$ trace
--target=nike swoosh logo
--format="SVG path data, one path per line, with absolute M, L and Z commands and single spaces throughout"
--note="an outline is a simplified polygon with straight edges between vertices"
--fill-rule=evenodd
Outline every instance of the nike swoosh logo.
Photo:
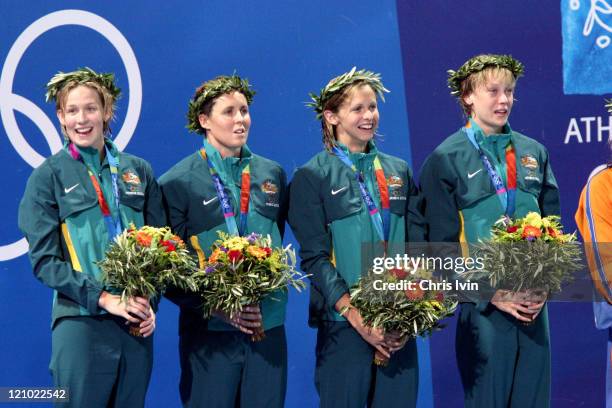
M 482 168 L 473 173 L 469 173 L 468 171 L 468 179 L 470 179 L 474 177 L 476 175 L 481 171 L 482 171 Z
M 79 184 L 78 182 L 77 184 L 73 185 L 73 186 L 68 188 L 64 188 L 64 190 L 65 194 L 67 194 L 74 190 Z
M 208 200 L 203 200 L 203 205 L 206 206 L 208 205 L 218 198 L 217 196 L 214 197 Z
M 332 195 L 335 195 L 339 193 L 347 188 L 346 186 L 343 187 L 337 190 L 332 189 L 331 192 Z

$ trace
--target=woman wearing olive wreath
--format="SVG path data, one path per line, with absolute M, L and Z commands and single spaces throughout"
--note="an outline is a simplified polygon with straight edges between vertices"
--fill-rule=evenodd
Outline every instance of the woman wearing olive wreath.
M 404 254 L 406 241 L 423 242 L 425 238 L 423 218 L 418 209 L 419 195 L 411 176 L 411 171 L 405 161 L 379 151 L 374 140 L 379 121 L 377 96 L 382 99 L 385 89 L 378 74 L 354 69 L 331 80 L 319 95 L 312 95 L 312 107 L 321 122 L 325 149 L 296 171 L 291 184 L 289 222 L 299 243 L 302 269 L 311 275 L 309 324 L 317 329 L 315 382 L 322 407 L 360 407 L 415 406 L 418 386 L 418 367 L 416 342 L 364 325 L 359 311 L 350 305 L 349 288 L 357 282 L 375 256 Z M 391 357 L 387 367 L 374 366 L 373 359 L 375 351 Z
M 469 243 L 488 238 L 493 224 L 502 216 L 521 217 L 532 211 L 546 216 L 559 214 L 559 193 L 546 148 L 538 142 L 511 129 L 508 120 L 512 107 L 517 78 L 523 74 L 523 65 L 512 57 L 504 55 L 480 55 L 470 59 L 456 71 L 449 71 L 449 86 L 468 119 L 467 124 L 440 144 L 426 160 L 420 172 L 420 183 L 425 201 L 425 214 L 429 228 L 429 240 L 436 246 L 446 243 Z M 550 398 L 550 345 L 547 310 L 544 300 L 523 301 L 516 298 L 506 299 L 498 289 L 491 297 L 482 296 L 463 301 L 457 326 L 456 353 L 463 386 L 466 407 L 500 408 L 513 407 L 548 407 Z
M 255 94 L 247 80 L 235 75 L 221 76 L 205 82 L 198 88 L 189 104 L 187 129 L 203 136 L 203 147 L 178 163 L 159 179 L 170 225 L 179 236 L 191 245 L 201 262 L 209 256 L 212 243 L 219 238 L 218 231 L 244 236 L 253 232 L 270 236 L 274 247 L 281 247 L 286 217 L 287 190 L 285 172 L 279 164 L 251 152 L 247 144 L 251 123 L 249 108 Z M 260 305 L 247 306 L 233 318 L 219 314 L 207 321 L 203 317 L 198 298 L 187 294 L 170 291 L 165 295 L 180 306 L 179 328 L 181 369 L 180 392 L 182 402 L 185 407 L 283 407 L 285 398 L 287 377 L 287 350 L 284 324 L 287 298 L 287 294 L 283 292 L 265 298 Z M 265 339 L 253 342 L 250 337 L 254 330 L 262 327 L 265 331 Z M 219 203 L 229 203 L 229 207 L 223 206 Z
M 47 101 L 55 99 L 57 115 L 65 138 L 64 148 L 49 158 L 31 174 L 19 210 L 19 226 L 29 243 L 29 254 L 35 276 L 44 284 L 54 290 L 52 318 L 52 353 L 50 367 L 55 386 L 68 389 L 69 402 L 58 404 L 64 407 L 143 407 L 153 364 L 153 332 L 155 328 L 155 314 L 148 299 L 139 297 L 130 298 L 125 302 L 102 283 L 101 272 L 96 262 L 102 260 L 109 242 L 131 224 L 140 227 L 144 225 L 163 226 L 165 222 L 160 191 L 150 166 L 146 161 L 119 151 L 108 136 L 119 93 L 112 74 L 97 73 L 87 67 L 76 71 L 56 74 L 47 85 Z M 126 323 L 139 324 L 142 337 L 130 335 Z

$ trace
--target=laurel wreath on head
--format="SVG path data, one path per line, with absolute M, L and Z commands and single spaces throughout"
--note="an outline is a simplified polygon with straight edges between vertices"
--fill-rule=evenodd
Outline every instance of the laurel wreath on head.
M 509 55 L 495 55 L 490 54 L 486 55 L 481 55 L 471 58 L 466 62 L 456 71 L 452 70 L 448 70 L 448 86 L 451 90 L 451 95 L 454 96 L 459 97 L 461 93 L 461 83 L 472 74 L 479 72 L 489 67 L 504 68 L 510 70 L 515 79 L 516 79 L 523 75 L 524 69 L 523 64 Z
M 94 82 L 105 88 L 113 98 L 113 103 L 121 96 L 121 89 L 115 85 L 115 78 L 113 73 L 98 73 L 88 67 L 84 67 L 71 72 L 59 72 L 53 76 L 46 86 L 47 90 L 45 97 L 47 102 L 53 100 L 57 100 L 58 93 L 63 89 L 65 85 L 71 82 L 75 82 L 79 84 L 84 84 L 88 82 Z
M 204 131 L 201 126 L 198 118 L 205 103 L 222 95 L 236 91 L 242 93 L 245 97 L 248 105 L 250 105 L 256 92 L 251 87 L 247 79 L 243 79 L 234 73 L 232 76 L 219 76 L 202 84 L 196 91 L 195 96 L 188 102 L 187 123 L 186 127 L 190 132 L 203 133 Z
M 311 101 L 306 103 L 306 106 L 313 108 L 316 114 L 316 119 L 321 120 L 323 116 L 323 112 L 326 104 L 333 95 L 350 85 L 357 82 L 363 82 L 371 86 L 374 91 L 381 99 L 384 103 L 384 92 L 391 92 L 385 88 L 381 80 L 381 75 L 364 69 L 358 70 L 354 66 L 350 71 L 332 79 L 321 91 L 319 95 L 313 93 L 309 93 Z

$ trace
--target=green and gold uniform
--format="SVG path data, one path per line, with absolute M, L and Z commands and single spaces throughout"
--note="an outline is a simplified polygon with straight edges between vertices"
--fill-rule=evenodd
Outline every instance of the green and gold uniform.
M 513 407 L 548 407 L 550 398 L 550 342 L 546 305 L 532 325 L 525 325 L 511 316 L 499 310 L 486 298 L 462 303 L 456 334 L 456 354 L 464 390 L 466 407 L 500 408 Z M 425 202 L 425 214 L 428 224 L 429 239 L 434 247 L 443 243 L 474 242 L 489 238 L 492 225 L 504 214 L 504 209 L 478 152 L 468 139 L 464 130 L 460 130 L 440 144 L 426 160 L 420 172 L 420 183 Z M 485 136 L 473 119 L 471 123 L 477 142 L 499 174 L 505 179 L 507 174 L 506 149 L 510 144 L 514 149 L 516 160 L 516 184 L 515 217 L 523 217 L 529 212 L 536 212 L 546 216 L 560 214 L 558 187 L 550 165 L 547 149 L 535 140 L 511 130 L 507 124 L 501 134 Z
M 379 254 L 380 241 L 361 195 L 359 186 L 351 169 L 332 153 L 323 151 L 297 170 L 291 182 L 289 221 L 299 243 L 302 270 L 311 275 L 309 324 L 318 329 L 316 352 L 316 375 L 315 382 L 323 407 L 362 407 L 368 403 L 372 406 L 415 406 L 418 386 L 418 362 L 415 340 L 409 340 L 404 348 L 394 354 L 387 367 L 374 367 L 373 362 L 374 351 L 335 309 L 335 304 L 353 286 L 372 263 L 372 256 Z M 374 171 L 374 160 L 378 155 L 388 184 L 390 199 L 390 227 L 388 256 L 404 253 L 406 241 L 421 242 L 425 240 L 424 220 L 419 210 L 419 195 L 406 161 L 378 152 L 374 143 L 369 142 L 367 153 L 350 153 L 344 145 L 339 146 L 363 175 L 366 187 L 380 210 L 381 204 Z
M 280 292 L 266 298 L 260 305 L 266 337 L 260 342 L 251 342 L 250 337 L 217 318 L 212 318 L 208 321 L 203 318 L 197 299 L 184 293 L 170 292 L 166 295 L 180 306 L 179 328 L 181 369 L 180 392 L 183 404 L 188 407 L 233 407 L 238 400 L 242 406 L 283 407 L 286 389 L 287 356 L 284 324 L 287 294 Z M 179 162 L 159 179 L 169 220 L 173 230 L 187 242 L 202 261 L 209 256 L 212 243 L 219 238 L 218 231 L 228 231 L 206 158 L 198 151 Z M 271 236 L 273 247 L 281 247 L 286 217 L 287 188 L 285 171 L 276 163 L 252 153 L 246 145 L 242 147 L 240 157 L 222 158 L 218 151 L 205 140 L 204 147 L 207 156 L 213 163 L 224 185 L 238 220 L 242 171 L 248 164 L 250 172 L 250 196 L 246 234 L 253 232 Z
M 139 338 L 129 334 L 122 318 L 111 315 L 97 305 L 100 295 L 105 288 L 101 280 L 101 272 L 96 263 L 102 259 L 109 244 L 109 235 L 87 167 L 91 169 L 97 178 L 114 218 L 121 216 L 123 228 L 132 223 L 137 227 L 145 225 L 162 226 L 165 222 L 160 191 L 150 166 L 146 161 L 118 151 L 108 138 L 105 145 L 119 161 L 118 183 L 120 208 L 116 208 L 113 198 L 110 169 L 107 157 L 101 164 L 98 150 L 94 148 L 76 148 L 84 161 L 75 160 L 70 154 L 67 147 L 50 157 L 31 174 L 19 210 L 19 226 L 29 243 L 29 255 L 35 275 L 42 283 L 54 289 L 52 319 L 52 354 L 50 368 L 56 386 L 69 388 L 70 403 L 60 405 L 78 407 L 143 406 L 152 366 L 153 338 Z

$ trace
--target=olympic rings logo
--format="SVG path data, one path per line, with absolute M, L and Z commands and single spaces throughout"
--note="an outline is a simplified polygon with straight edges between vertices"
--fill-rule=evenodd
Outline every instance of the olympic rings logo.
M 49 118 L 37 105 L 12 91 L 14 77 L 19 63 L 28 47 L 40 36 L 51 29 L 67 25 L 75 25 L 87 27 L 97 32 L 107 39 L 117 50 L 126 69 L 129 86 L 129 101 L 126 115 L 123 125 L 114 141 L 119 149 L 123 150 L 129 142 L 137 125 L 142 103 L 142 84 L 139 66 L 131 46 L 119 30 L 107 20 L 90 12 L 79 10 L 61 10 L 47 15 L 35 21 L 22 32 L 9 51 L 0 76 L 0 115 L 8 138 L 19 155 L 31 166 L 35 169 L 46 159 L 31 147 L 21 132 L 17 124 L 14 111 L 18 111 L 30 119 L 41 131 L 53 154 L 62 149 L 62 138 Z M 0 262 L 19 257 L 28 251 L 27 241 L 23 238 L 9 245 L 0 245 Z

